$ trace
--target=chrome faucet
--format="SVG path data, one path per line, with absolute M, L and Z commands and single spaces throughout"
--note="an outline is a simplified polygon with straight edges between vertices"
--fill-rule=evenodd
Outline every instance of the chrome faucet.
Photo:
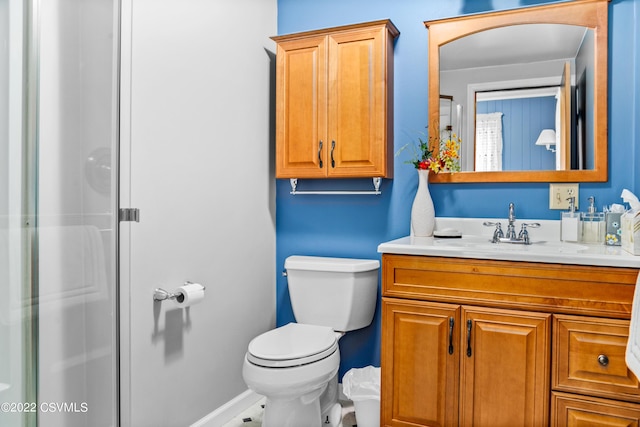
M 483 225 L 488 226 L 495 226 L 494 235 L 493 233 L 492 243 L 518 243 L 527 245 L 531 243 L 527 227 L 534 228 L 540 227 L 540 223 L 524 223 L 521 225 L 521 229 L 517 236 L 515 230 L 516 215 L 515 214 L 515 207 L 514 203 L 509 203 L 508 222 L 506 236 L 503 232 L 502 227 L 500 222 L 484 222 Z
M 515 207 L 514 203 L 510 203 L 509 205 L 508 220 L 508 225 L 506 234 L 506 238 L 512 240 L 516 240 L 515 225 L 516 218 L 515 213 Z

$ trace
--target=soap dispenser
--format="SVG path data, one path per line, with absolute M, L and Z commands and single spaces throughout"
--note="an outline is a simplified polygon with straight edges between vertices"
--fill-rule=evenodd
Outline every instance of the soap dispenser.
M 580 215 L 575 209 L 575 197 L 570 197 L 566 199 L 569 201 L 569 210 L 561 213 L 561 240 L 569 242 L 578 242 L 581 237 L 581 232 L 580 225 L 581 227 Z
M 588 199 L 589 203 L 588 211 L 581 214 L 582 232 L 581 242 L 586 243 L 590 243 L 603 244 L 605 235 L 605 216 L 604 212 L 597 212 L 597 208 L 595 206 L 595 198 L 591 195 Z

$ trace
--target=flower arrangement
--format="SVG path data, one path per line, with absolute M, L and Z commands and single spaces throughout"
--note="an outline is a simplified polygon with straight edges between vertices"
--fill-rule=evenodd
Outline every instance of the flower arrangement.
M 459 151 L 461 142 L 461 138 L 454 133 L 451 134 L 449 138 L 439 140 L 436 138 L 431 138 L 421 131 L 421 136 L 419 136 L 417 142 L 405 144 L 396 154 L 397 156 L 410 145 L 415 153 L 413 159 L 405 162 L 414 165 L 415 168 L 421 170 L 429 170 L 435 173 L 444 172 L 456 172 L 460 171 L 459 156 Z

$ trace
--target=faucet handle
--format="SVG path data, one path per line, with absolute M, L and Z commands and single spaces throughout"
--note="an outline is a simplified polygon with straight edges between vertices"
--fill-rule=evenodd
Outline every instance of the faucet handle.
M 492 243 L 496 243 L 499 242 L 499 239 L 503 238 L 504 234 L 500 222 L 492 222 L 486 221 L 482 223 L 485 226 L 495 226 L 494 235 L 493 233 Z
M 526 227 L 535 228 L 540 228 L 541 226 L 541 224 L 539 223 L 523 223 L 522 226 L 526 228 Z
M 539 223 L 522 223 L 521 229 L 518 236 L 518 239 L 524 241 L 522 242 L 526 245 L 530 244 L 530 240 L 529 235 L 527 229 L 527 227 L 534 228 L 538 228 L 542 225 Z
M 501 228 L 501 223 L 499 222 L 495 222 L 485 221 L 484 223 L 483 221 L 483 226 L 490 226 L 488 227 L 495 226 L 500 226 Z

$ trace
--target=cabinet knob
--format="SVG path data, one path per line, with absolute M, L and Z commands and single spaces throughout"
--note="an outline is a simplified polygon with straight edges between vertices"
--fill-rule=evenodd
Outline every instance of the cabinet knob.
M 319 168 L 323 168 L 322 153 L 323 141 L 321 140 L 319 141 L 318 156 L 318 160 Z
M 609 363 L 609 359 L 606 355 L 602 354 L 601 353 L 598 357 L 598 363 L 602 366 L 607 366 Z

